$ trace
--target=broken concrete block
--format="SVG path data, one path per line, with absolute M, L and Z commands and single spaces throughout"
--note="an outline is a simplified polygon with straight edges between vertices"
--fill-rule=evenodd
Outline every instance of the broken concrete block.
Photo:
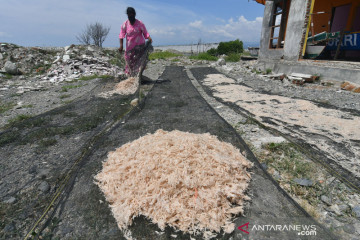
M 282 80 L 287 76 L 283 73 L 279 73 L 277 74 L 267 75 L 267 77 L 268 77 L 275 80 Z
M 10 74 L 14 74 L 12 75 L 18 74 L 18 69 L 15 63 L 14 63 L 10 61 L 6 61 L 5 65 L 4 66 L 5 71 Z
M 305 82 L 306 81 L 302 78 L 290 76 L 286 77 L 294 84 L 299 85 L 303 85 Z
M 226 64 L 226 63 L 225 59 L 221 58 L 217 60 L 216 64 L 220 66 L 222 66 Z
M 355 89 L 354 88 L 353 92 L 358 93 L 360 93 L 360 87 L 359 87 Z
M 289 76 L 297 78 L 302 78 L 305 82 L 310 83 L 314 82 L 315 80 L 319 78 L 318 76 L 307 74 L 297 73 L 293 73 Z
M 292 180 L 294 181 L 294 182 L 302 186 L 311 186 L 313 185 L 313 181 L 308 179 L 300 179 L 296 178 Z
M 351 91 L 355 89 L 357 87 L 351 84 L 349 84 L 345 86 L 344 90 Z
M 344 90 L 346 86 L 350 84 L 349 82 L 345 82 L 341 84 L 341 89 L 343 89 Z
M 64 55 L 63 58 L 64 63 L 65 62 L 69 60 L 70 59 L 70 55 Z

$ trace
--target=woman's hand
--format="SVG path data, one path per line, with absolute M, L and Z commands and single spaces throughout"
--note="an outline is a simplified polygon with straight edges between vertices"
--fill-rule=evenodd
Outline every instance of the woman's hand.
M 120 52 L 118 53 L 122 53 L 123 49 L 123 46 L 120 46 L 118 50 Z
M 151 39 L 150 35 L 148 39 L 151 44 L 152 42 L 152 37 Z

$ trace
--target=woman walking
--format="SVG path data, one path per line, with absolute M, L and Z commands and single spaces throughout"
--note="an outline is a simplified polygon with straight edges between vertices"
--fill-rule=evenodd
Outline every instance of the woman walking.
M 151 46 L 152 39 L 147 31 L 145 26 L 142 21 L 136 19 L 136 12 L 134 8 L 128 7 L 126 12 L 128 16 L 128 20 L 127 20 L 122 24 L 120 34 L 119 33 L 120 45 L 119 52 L 123 52 L 123 41 L 126 36 L 126 48 L 124 56 L 126 63 L 125 72 L 129 77 L 133 77 L 138 76 L 141 80 L 141 76 L 144 69 L 148 60 L 148 51 Z M 146 45 L 145 43 L 145 39 L 149 39 Z

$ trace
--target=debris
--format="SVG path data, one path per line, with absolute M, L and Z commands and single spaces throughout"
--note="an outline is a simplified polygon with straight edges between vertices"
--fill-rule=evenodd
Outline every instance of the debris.
M 140 99 L 137 98 L 133 99 L 130 103 L 130 105 L 134 107 L 138 105 L 139 100 Z
M 294 181 L 294 182 L 302 186 L 307 186 L 305 187 L 311 186 L 313 185 L 313 181 L 308 179 L 302 179 L 296 178 L 292 180 Z
M 15 63 L 14 63 L 10 61 L 6 61 L 4 67 L 5 71 L 9 74 L 15 75 L 18 74 L 18 69 Z
M 293 73 L 288 77 L 300 78 L 304 80 L 304 82 L 311 83 L 315 82 L 314 81 L 319 79 L 319 76 L 307 74 L 297 73 Z
M 332 202 L 331 199 L 324 195 L 322 195 L 320 199 L 329 206 L 333 203 Z
M 0 69 L 4 68 L 4 72 L 14 75 L 21 73 L 27 77 L 37 76 L 38 79 L 43 79 L 53 83 L 76 79 L 74 73 L 78 78 L 84 76 L 99 75 L 120 75 L 124 73 L 122 68 L 114 64 L 115 62 L 119 63 L 121 60 L 115 51 L 104 51 L 104 49 L 93 46 L 71 45 L 64 48 L 36 48 L 22 47 L 11 44 L 7 44 L 1 47 L 0 51 L 3 57 L 0 61 Z
M 44 193 L 48 192 L 50 190 L 50 186 L 49 183 L 45 182 L 47 181 L 42 181 L 38 187 L 38 189 Z
M 328 208 L 325 209 L 328 210 L 330 212 L 334 213 L 339 216 L 342 215 L 342 214 L 337 204 L 333 205 L 332 205 Z
M 287 78 L 291 81 L 292 81 L 293 84 L 299 85 L 303 85 L 305 83 L 304 79 L 303 79 L 299 77 L 288 76 Z
M 9 204 L 12 204 L 16 202 L 16 198 L 15 197 L 11 197 L 6 200 L 2 202 Z
M 352 208 L 352 212 L 359 220 L 360 218 L 360 205 L 357 205 Z
M 219 66 L 227 65 L 226 64 L 226 62 L 224 58 L 221 58 L 217 60 L 216 64 Z
M 287 76 L 283 73 L 277 73 L 279 74 L 265 75 L 271 79 L 278 80 L 282 80 Z
M 110 152 L 107 160 L 103 164 L 103 170 L 95 178 L 111 207 L 114 216 L 117 221 L 119 228 L 123 230 L 132 224 L 133 217 L 141 214 L 150 219 L 162 230 L 168 225 L 187 233 L 194 234 L 204 233 L 204 238 L 209 238 L 222 229 L 228 233 L 232 232 L 236 226 L 230 220 L 235 215 L 243 213 L 243 202 L 250 199 L 245 193 L 251 177 L 246 171 L 253 165 L 238 150 L 228 143 L 220 142 L 216 137 L 209 134 L 195 134 L 177 131 L 167 132 L 159 129 L 155 134 L 147 135 L 130 143 L 125 144 L 114 152 Z

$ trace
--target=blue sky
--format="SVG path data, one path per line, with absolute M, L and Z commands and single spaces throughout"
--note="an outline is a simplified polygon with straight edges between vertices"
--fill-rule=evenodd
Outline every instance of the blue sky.
M 76 38 L 77 34 L 81 33 L 87 24 L 99 22 L 111 28 L 110 32 L 103 46 L 115 47 L 119 45 L 118 36 L 121 24 L 127 19 L 125 11 L 128 6 L 134 7 L 137 12 L 137 19 L 142 20 L 145 24 L 154 41 L 154 45 L 194 44 L 200 41 L 209 43 L 239 39 L 245 42 L 259 42 L 264 6 L 250 0 L 184 0 L 180 1 L 176 0 L 142 0 L 138 1 L 126 0 L 61 0 L 0 0 L 0 42 L 9 42 L 24 46 L 64 46 L 72 44 L 79 44 Z

